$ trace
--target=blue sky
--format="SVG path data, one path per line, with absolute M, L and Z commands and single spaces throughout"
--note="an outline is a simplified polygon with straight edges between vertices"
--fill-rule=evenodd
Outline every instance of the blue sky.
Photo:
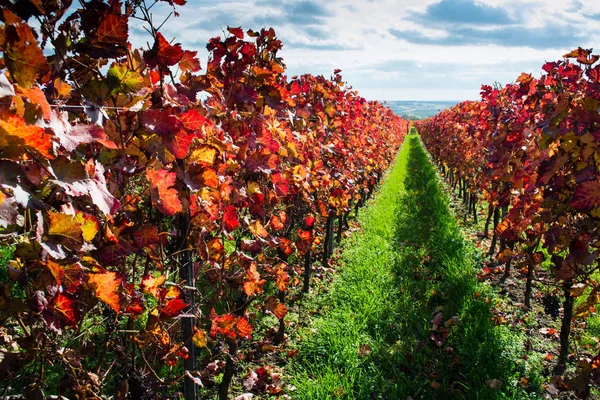
M 284 45 L 282 56 L 288 67 L 288 75 L 306 73 L 330 75 L 334 69 L 340 68 L 345 81 L 368 99 L 389 100 L 464 100 L 477 98 L 481 84 L 506 83 L 514 81 L 522 71 L 539 75 L 544 61 L 557 60 L 566 52 L 579 46 L 600 51 L 600 0 L 365 0 L 361 1 L 341 0 L 283 0 L 189 0 L 185 6 L 176 8 L 180 16 L 170 18 L 161 30 L 167 39 L 182 43 L 186 49 L 199 50 L 202 65 L 206 65 L 205 45 L 209 38 L 223 35 L 227 26 L 258 30 L 263 27 L 273 27 Z M 137 46 L 144 46 L 149 40 L 146 32 L 139 27 L 130 30 L 130 40 Z M 159 4 L 152 9 L 155 21 L 161 21 L 173 9 L 167 4 Z

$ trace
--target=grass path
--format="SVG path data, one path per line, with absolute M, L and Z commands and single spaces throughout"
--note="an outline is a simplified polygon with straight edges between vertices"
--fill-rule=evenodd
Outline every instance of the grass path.
M 292 397 L 300 399 L 346 398 L 351 399 L 453 399 L 536 398 L 541 382 L 539 360 L 523 359 L 525 338 L 510 332 L 506 326 L 496 326 L 493 321 L 494 293 L 475 279 L 475 270 L 481 256 L 473 246 L 465 242 L 453 216 L 449 213 L 447 200 L 440 190 L 435 172 L 428 160 L 417 135 L 411 135 L 407 139 L 392 170 L 372 205 L 363 211 L 359 217 L 363 230 L 347 241 L 342 256 L 343 267 L 323 305 L 329 311 L 314 320 L 299 348 L 299 356 L 291 367 L 297 389 Z

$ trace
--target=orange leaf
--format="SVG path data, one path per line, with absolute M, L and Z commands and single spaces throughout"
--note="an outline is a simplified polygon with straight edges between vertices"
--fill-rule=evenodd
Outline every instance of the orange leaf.
M 49 120 L 51 117 L 51 108 L 49 104 L 43 91 L 37 86 L 32 87 L 27 89 L 19 88 L 19 90 L 25 98 L 27 98 L 30 103 L 34 105 L 42 111 L 42 115 L 45 120 Z
M 281 221 L 278 216 L 272 214 L 270 222 L 272 227 L 276 230 L 280 230 L 284 228 L 284 224 Z
M 76 300 L 72 299 L 68 296 L 60 293 L 54 298 L 53 309 L 61 315 L 64 319 L 67 325 L 72 327 L 76 327 L 80 319 L 79 314 L 76 308 Z
M 19 116 L 13 115 L 8 117 L 3 116 L 0 120 L 0 147 L 15 146 L 19 146 L 23 145 L 36 151 L 49 159 L 55 158 L 51 153 L 53 140 L 53 136 L 49 134 L 41 127 L 33 125 L 27 125 L 25 121 Z
M 282 303 L 276 298 L 276 297 L 273 296 L 269 297 L 266 303 L 267 309 L 275 315 L 278 319 L 282 319 L 286 316 L 287 312 L 287 307 Z
M 257 236 L 263 238 L 265 238 L 269 236 L 268 232 L 265 229 L 262 224 L 259 220 L 257 220 L 249 224 L 249 227 L 252 233 Z
M 300 229 L 302 228 L 298 228 L 297 231 L 299 238 L 303 241 L 310 241 L 312 236 L 311 233 L 311 231 Z
M 235 326 L 237 321 L 235 316 L 231 314 L 227 314 L 219 316 L 215 315 L 214 308 L 211 312 L 211 316 L 212 322 L 210 333 L 212 337 L 215 337 L 218 333 L 228 338 L 232 339 L 236 338 Z
M 7 21 L 14 29 L 13 34 L 5 36 L 5 40 L 3 44 L 4 58 L 5 64 L 14 80 L 22 87 L 27 88 L 31 86 L 37 78 L 46 74 L 50 69 L 47 60 L 38 44 L 30 27 L 25 23 L 19 23 L 11 24 Z M 5 18 L 9 10 L 4 9 Z
M 247 318 L 243 317 L 239 317 L 237 322 L 236 329 L 237 327 L 237 332 L 240 337 L 249 339 L 251 336 L 252 330 L 253 330 Z
M 289 283 L 290 278 L 288 274 L 285 270 L 281 269 L 278 269 L 276 273 L 277 278 L 276 280 L 276 284 L 277 288 L 281 291 L 286 291 Z
M 260 280 L 260 275 L 256 269 L 256 263 L 253 262 L 250 267 L 246 275 L 244 285 L 244 290 L 247 296 L 251 296 L 256 293 L 262 293 L 262 287 L 267 280 Z
M 104 273 L 89 274 L 88 279 L 88 283 L 95 291 L 96 297 L 103 301 L 119 314 L 121 308 L 121 298 L 120 294 L 121 290 L 121 286 L 125 280 L 123 276 L 116 272 L 102 272 Z
M 220 261 L 223 255 L 224 247 L 220 239 L 218 238 L 213 238 L 208 241 L 207 245 L 209 256 L 213 261 Z
M 203 171 L 202 176 L 202 180 L 203 184 L 209 187 L 213 188 L 217 188 L 219 185 L 219 179 L 214 169 L 207 169 Z
M 162 286 L 166 280 L 166 276 L 162 275 L 156 278 L 151 275 L 146 275 L 142 280 L 140 287 L 143 292 L 151 295 L 158 299 L 159 297 L 159 286 Z
M 156 170 L 152 169 L 147 169 L 146 172 L 147 178 L 151 186 L 151 196 L 153 202 L 164 215 L 173 215 L 182 211 L 182 204 L 178 196 L 178 191 L 172 187 L 175 185 L 176 173 L 167 171 L 166 169 L 160 169 Z
M 158 244 L 160 240 L 159 236 L 158 227 L 149 225 L 144 225 L 134 232 L 134 238 L 136 245 L 140 248 L 146 247 L 154 244 Z
M 294 250 L 293 251 L 292 242 L 288 239 L 284 238 L 280 238 L 279 247 L 283 252 L 286 256 L 288 256 L 292 254 Z
M 63 81 L 59 78 L 54 79 L 54 90 L 56 91 L 56 95 L 60 98 L 61 98 L 65 99 L 70 97 L 71 89 L 72 91 L 72 86 Z
M 60 265 L 50 259 L 46 260 L 46 265 L 56 280 L 58 284 L 62 284 L 64 286 L 64 290 L 69 293 L 75 293 L 81 284 L 83 279 L 83 271 L 80 264 L 76 263 L 72 264 Z

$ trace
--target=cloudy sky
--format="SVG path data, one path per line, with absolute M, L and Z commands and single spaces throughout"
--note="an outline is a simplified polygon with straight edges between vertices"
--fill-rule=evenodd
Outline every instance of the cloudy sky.
M 539 75 L 543 62 L 557 60 L 566 52 L 579 46 L 600 51 L 600 1 L 594 0 L 283 0 L 189 0 L 185 6 L 176 8 L 180 17 L 171 17 L 161 29 L 167 39 L 182 43 L 185 49 L 199 50 L 202 65 L 207 64 L 205 46 L 209 38 L 224 35 L 227 26 L 258 30 L 263 27 L 273 27 L 285 46 L 282 52 L 289 76 L 304 73 L 331 75 L 334 69 L 340 68 L 345 81 L 368 99 L 387 100 L 462 100 L 478 98 L 481 84 L 510 83 L 523 71 Z M 130 29 L 130 40 L 139 47 L 148 41 L 148 35 L 140 26 Z M 160 21 L 173 10 L 167 3 L 152 7 L 154 21 Z

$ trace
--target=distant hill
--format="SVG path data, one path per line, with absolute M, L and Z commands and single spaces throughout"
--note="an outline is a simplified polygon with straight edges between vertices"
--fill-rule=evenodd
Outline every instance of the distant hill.
M 419 119 L 431 117 L 442 110 L 455 105 L 460 101 L 387 101 L 383 103 L 391 108 L 398 116 L 410 117 Z

